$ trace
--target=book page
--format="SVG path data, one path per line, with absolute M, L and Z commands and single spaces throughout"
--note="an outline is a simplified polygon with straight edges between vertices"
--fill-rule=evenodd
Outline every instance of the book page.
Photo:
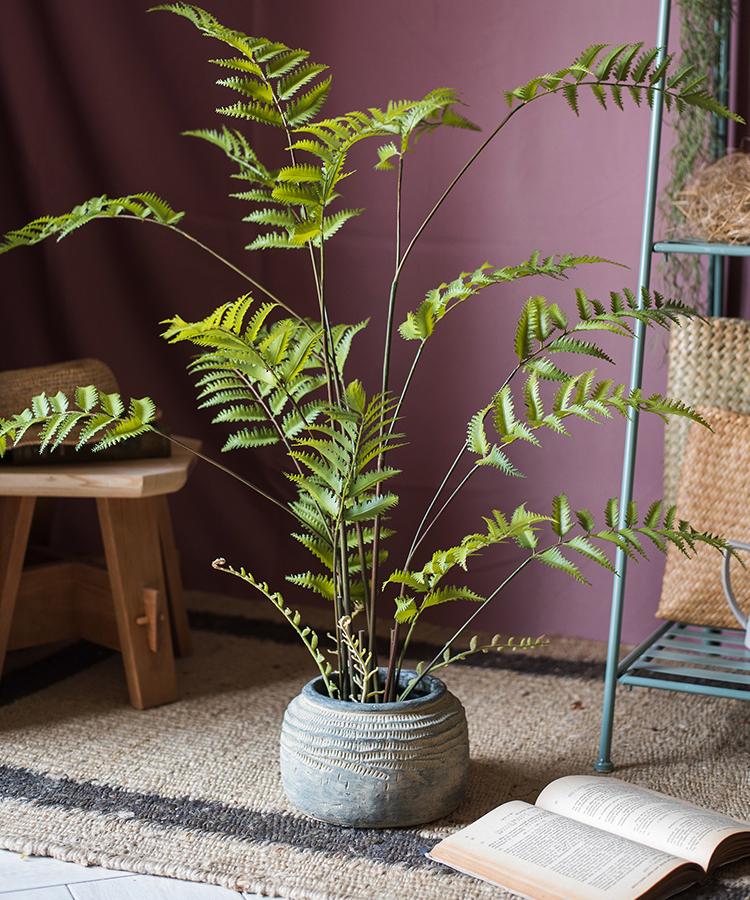
M 543 790 L 536 802 L 537 807 L 563 815 L 697 863 L 707 869 L 713 852 L 720 842 L 730 835 L 748 832 L 750 825 L 736 821 L 725 815 L 643 788 L 610 777 L 594 776 L 567 776 L 554 781 Z
M 523 896 L 548 900 L 631 900 L 640 896 L 684 864 L 684 860 L 519 801 L 514 801 L 499 807 L 461 831 L 445 839 L 428 854 L 430 858 L 519 893 Z M 689 867 L 699 876 L 698 868 Z

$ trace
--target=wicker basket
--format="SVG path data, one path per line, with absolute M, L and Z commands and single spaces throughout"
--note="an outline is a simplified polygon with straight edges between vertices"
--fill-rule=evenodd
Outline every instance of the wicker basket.
M 712 407 L 698 407 L 711 424 L 714 432 L 695 424 L 690 425 L 685 446 L 677 498 L 678 517 L 689 521 L 697 529 L 744 542 L 750 541 L 750 416 Z M 676 548 L 669 546 L 658 616 L 704 626 L 739 627 L 728 606 L 721 585 L 722 555 L 713 548 L 700 544 L 694 559 L 688 559 Z M 750 568 L 733 567 L 732 579 L 738 601 L 746 609 L 750 604 Z
M 712 318 L 707 321 L 691 320 L 671 333 L 669 359 L 668 395 L 682 400 L 692 405 L 707 405 L 750 415 L 750 322 L 728 318 Z M 675 504 L 689 420 L 681 418 L 670 418 L 665 430 L 664 497 L 667 504 Z

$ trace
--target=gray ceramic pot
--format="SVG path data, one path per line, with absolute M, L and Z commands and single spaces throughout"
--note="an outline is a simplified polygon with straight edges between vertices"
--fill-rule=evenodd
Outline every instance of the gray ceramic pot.
M 463 797 L 468 774 L 469 752 L 467 725 L 463 707 L 438 678 L 426 676 L 413 696 L 403 702 L 363 704 L 332 699 L 326 694 L 320 677 L 309 682 L 287 708 L 282 726 L 280 759 L 283 785 L 289 800 L 301 811 L 324 822 L 351 827 L 391 827 L 415 825 L 431 821 L 451 813 Z M 415 673 L 403 672 L 404 685 Z

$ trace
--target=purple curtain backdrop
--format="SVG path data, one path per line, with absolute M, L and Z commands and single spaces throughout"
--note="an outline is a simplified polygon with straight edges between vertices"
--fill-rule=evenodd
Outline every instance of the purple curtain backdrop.
M 147 1 L 5 0 L 0 54 L 0 229 L 4 231 L 42 213 L 63 211 L 89 196 L 153 190 L 187 213 L 183 226 L 301 309 L 314 313 L 312 285 L 304 256 L 280 251 L 260 257 L 242 250 L 253 234 L 240 203 L 225 196 L 234 187 L 222 155 L 179 132 L 221 123 L 213 108 L 227 102 L 227 92 L 213 84 L 218 72 L 205 59 L 220 52 L 185 22 L 164 14 L 146 16 Z M 490 397 L 512 365 L 512 330 L 520 305 L 531 292 L 544 292 L 569 307 L 574 285 L 595 296 L 636 283 L 649 113 L 632 108 L 605 113 L 587 100 L 577 120 L 559 98 L 548 98 L 521 113 L 484 154 L 426 232 L 404 271 L 399 296 L 398 321 L 431 287 L 487 260 L 498 265 L 520 262 L 533 250 L 599 254 L 631 268 L 591 267 L 563 285 L 539 281 L 489 290 L 450 318 L 430 342 L 403 413 L 411 444 L 399 452 L 401 502 L 395 520 L 402 534 L 391 559 L 394 565 L 464 435 L 467 419 Z M 299 3 L 292 0 L 203 0 L 224 23 L 308 49 L 334 70 L 330 115 L 420 94 L 436 86 L 456 87 L 468 105 L 467 114 L 489 131 L 504 113 L 503 90 L 567 63 L 590 42 L 654 41 L 658 3 L 653 0 L 512 1 L 506 0 Z M 194 407 L 192 386 L 184 371 L 186 354 L 162 344 L 157 322 L 170 314 L 199 317 L 246 288 L 231 272 L 178 237 L 156 228 L 115 221 L 92 224 L 59 245 L 49 243 L 0 258 L 3 291 L 4 369 L 96 355 L 112 365 L 126 394 L 155 396 L 176 432 L 201 436 L 209 452 L 218 455 L 222 437 Z M 283 574 L 309 564 L 286 536 L 288 520 L 202 464 L 173 505 L 188 585 L 227 593 L 236 588 L 209 569 L 211 558 L 223 555 L 283 590 Z M 521 447 L 514 457 L 529 477 L 512 482 L 491 471 L 478 474 L 426 542 L 431 551 L 481 526 L 481 514 L 526 500 L 530 508 L 544 512 L 555 492 L 566 490 L 574 504 L 598 511 L 618 489 L 624 427 L 619 421 L 603 428 L 579 424 L 572 439 L 548 437 L 543 450 Z M 352 157 L 358 173 L 343 185 L 346 205 L 368 208 L 331 245 L 328 268 L 331 314 L 335 321 L 373 320 L 356 346 L 349 374 L 377 388 L 387 293 L 393 266 L 393 174 L 372 172 L 374 146 L 366 145 Z M 605 636 L 612 579 L 586 567 L 593 587 L 580 586 L 556 571 L 528 569 L 484 617 L 482 625 L 502 632 Z M 404 225 L 408 237 L 481 138 L 473 133 L 447 131 L 426 137 L 406 162 Z M 630 570 L 624 639 L 640 639 L 653 624 L 663 563 L 656 558 Z M 644 504 L 661 492 L 662 428 L 646 416 L 641 431 L 636 497 Z M 89 547 L 92 511 L 81 503 L 53 520 L 54 543 L 76 549 Z M 278 453 L 234 454 L 228 462 L 271 490 L 285 490 Z M 496 585 L 513 564 L 513 551 L 501 549 L 476 560 L 470 580 L 480 591 Z M 664 390 L 667 341 L 659 334 L 647 347 L 646 386 Z M 396 337 L 393 384 L 401 384 L 412 352 Z M 612 341 L 619 379 L 627 380 L 629 347 Z M 248 131 L 274 159 L 282 145 Z M 737 84 L 738 103 L 747 97 L 747 72 Z M 744 53 L 745 22 L 740 20 L 739 54 Z

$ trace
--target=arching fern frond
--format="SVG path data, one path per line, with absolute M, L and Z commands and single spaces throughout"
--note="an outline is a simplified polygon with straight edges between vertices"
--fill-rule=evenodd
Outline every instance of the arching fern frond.
M 643 49 L 643 43 L 617 45 L 595 44 L 584 50 L 571 65 L 552 73 L 533 78 L 525 84 L 504 93 L 507 103 L 512 107 L 517 103 L 522 106 L 544 95 L 562 93 L 567 105 L 578 116 L 580 94 L 584 90 L 592 95 L 599 105 L 606 109 L 608 96 L 617 108 L 624 109 L 623 97 L 628 94 L 637 106 L 645 99 L 650 107 L 657 91 L 662 93 L 668 111 L 674 106 L 679 113 L 688 105 L 744 124 L 743 119 L 719 102 L 708 89 L 706 74 L 697 72 L 690 66 L 671 74 L 672 55 L 667 55 L 659 62 L 659 48 Z
M 421 569 L 395 570 L 386 579 L 385 584 L 403 585 L 406 591 L 397 599 L 396 621 L 415 623 L 424 611 L 432 606 L 458 600 L 482 602 L 486 599 L 467 587 L 453 585 L 446 587 L 441 584 L 444 577 L 457 567 L 467 571 L 471 559 L 481 552 L 491 547 L 511 542 L 525 549 L 533 549 L 537 544 L 537 529 L 544 523 L 550 521 L 550 517 L 531 512 L 522 504 L 515 509 L 509 519 L 500 510 L 493 510 L 490 516 L 484 517 L 485 531 L 466 535 L 459 544 L 444 550 L 436 550 L 430 559 Z
M 217 110 L 221 114 L 285 129 L 298 127 L 312 119 L 319 113 L 327 98 L 331 83 L 330 77 L 314 82 L 328 67 L 309 61 L 310 52 L 260 37 L 253 37 L 222 25 L 211 13 L 193 4 L 178 2 L 154 6 L 151 11 L 167 11 L 187 19 L 204 35 L 224 44 L 240 55 L 209 60 L 221 68 L 238 74 L 219 79 L 218 84 L 239 93 L 243 99 Z
M 657 393 L 645 397 L 640 389 L 631 390 L 622 384 L 615 385 L 610 379 L 595 381 L 596 371 L 590 370 L 564 379 L 547 407 L 543 402 L 537 375 L 531 372 L 524 387 L 525 417 L 519 418 L 516 412 L 510 385 L 505 385 L 496 395 L 491 405 L 479 411 L 470 421 L 468 446 L 474 452 L 480 454 L 480 463 L 485 461 L 493 448 L 498 452 L 510 444 L 521 440 L 540 445 L 536 432 L 543 427 L 567 436 L 568 432 L 563 423 L 566 418 L 574 417 L 596 424 L 611 418 L 614 412 L 626 418 L 631 412 L 646 412 L 656 414 L 665 421 L 670 417 L 684 417 L 705 427 L 710 427 L 700 413 L 688 405 Z M 500 448 L 492 446 L 487 440 L 475 439 L 481 424 L 490 413 L 500 441 Z
M 291 221 L 272 221 L 267 212 L 262 219 L 252 213 L 247 220 L 278 227 L 283 230 L 262 233 L 248 247 L 253 250 L 268 248 L 295 249 L 311 243 L 316 246 L 333 236 L 348 220 L 362 213 L 362 209 L 344 209 L 327 216 L 326 211 L 338 196 L 337 189 L 342 180 L 353 173 L 345 168 L 349 152 L 359 141 L 391 135 L 398 141 L 398 147 L 391 141 L 387 146 L 392 146 L 398 156 L 406 153 L 418 137 L 441 126 L 468 128 L 477 128 L 454 109 L 460 102 L 454 90 L 440 88 L 430 92 L 421 99 L 390 102 L 385 109 L 369 108 L 366 112 L 356 111 L 337 117 L 313 122 L 293 129 L 299 137 L 292 141 L 289 149 L 314 157 L 314 162 L 298 162 L 280 170 L 269 199 L 283 208 L 303 211 Z M 389 168 L 390 155 L 380 150 L 378 168 Z M 260 199 L 246 194 L 245 199 Z
M 184 136 L 195 137 L 221 149 L 229 159 L 237 165 L 239 170 L 233 177 L 259 185 L 263 188 L 272 189 L 276 181 L 277 172 L 266 167 L 260 160 L 242 133 L 235 129 L 230 129 L 223 125 L 221 131 L 210 129 L 191 130 L 183 132 Z M 242 196 L 237 193 L 230 196 Z M 268 197 L 271 193 L 260 196 Z
M 42 216 L 17 229 L 10 231 L 4 235 L 0 248 L 0 254 L 19 247 L 36 244 L 50 237 L 55 237 L 59 241 L 75 230 L 96 219 L 120 217 L 136 218 L 142 220 L 151 220 L 166 226 L 174 225 L 182 219 L 185 213 L 175 211 L 168 203 L 155 194 L 146 192 L 117 198 L 109 198 L 105 195 L 92 198 L 73 208 L 70 212 L 54 216 Z
M 552 527 L 559 540 L 558 544 L 537 555 L 538 560 L 553 568 L 560 569 L 578 580 L 587 583 L 580 570 L 570 557 L 570 551 L 582 558 L 593 562 L 611 572 L 615 571 L 613 564 L 599 544 L 617 548 L 633 560 L 646 558 L 645 545 L 649 543 L 663 554 L 671 544 L 687 556 L 693 555 L 701 544 L 723 551 L 730 550 L 725 540 L 709 532 L 701 532 L 684 520 L 676 520 L 675 507 L 664 509 L 661 500 L 652 503 L 644 517 L 640 518 L 636 502 L 630 501 L 624 521 L 620 521 L 618 500 L 613 498 L 607 502 L 604 516 L 605 528 L 597 528 L 593 515 L 585 509 L 574 512 L 566 495 L 560 494 L 553 499 Z
M 390 101 L 384 110 L 371 107 L 369 111 L 374 123 L 382 128 L 383 132 L 391 134 L 399 140 L 398 147 L 390 142 L 378 149 L 379 162 L 375 165 L 375 169 L 386 170 L 393 167 L 389 160 L 395 155 L 405 155 L 421 136 L 442 126 L 478 131 L 480 127 L 457 112 L 457 107 L 461 105 L 461 101 L 455 90 L 443 87 L 431 90 L 419 101 Z M 394 155 L 391 148 L 397 149 Z
M 684 319 L 698 316 L 697 312 L 681 302 L 644 289 L 638 299 L 629 289 L 611 293 L 609 305 L 587 297 L 579 288 L 576 292 L 577 321 L 573 320 L 557 305 L 538 295 L 530 297 L 521 311 L 514 336 L 514 347 L 518 362 L 516 370 L 527 374 L 523 389 L 524 416 L 518 416 L 511 384 L 507 381 L 488 405 L 478 411 L 468 422 L 466 447 L 478 457 L 475 464 L 495 467 L 512 477 L 520 474 L 503 451 L 508 445 L 520 440 L 539 445 L 538 431 L 547 428 L 563 435 L 569 434 L 563 421 L 571 416 L 598 424 L 616 413 L 626 417 L 634 412 L 651 412 L 665 420 L 672 416 L 686 417 L 703 425 L 707 424 L 697 411 L 685 404 L 658 394 L 646 396 L 639 390 L 632 391 L 607 379 L 596 381 L 594 370 L 573 375 L 560 368 L 550 357 L 567 353 L 613 362 L 605 350 L 589 338 L 593 332 L 600 331 L 627 337 L 632 335 L 631 323 L 636 320 L 647 326 L 667 327 Z M 542 381 L 557 382 L 559 386 L 551 402 L 545 403 L 541 388 Z M 492 442 L 487 436 L 485 422 L 491 414 L 500 443 Z
M 214 423 L 241 424 L 240 428 L 229 435 L 223 449 L 227 451 L 274 445 L 281 442 L 292 443 L 329 409 L 321 390 L 325 385 L 325 368 L 323 362 L 322 329 L 319 323 L 300 319 L 284 318 L 271 321 L 277 306 L 271 302 L 256 306 L 251 295 L 247 294 L 221 306 L 202 320 L 188 322 L 178 316 L 165 320 L 163 336 L 169 343 L 189 342 L 201 351 L 188 365 L 189 372 L 195 376 L 200 408 L 218 408 L 213 419 Z M 343 373 L 354 336 L 365 327 L 366 321 L 353 325 L 336 325 L 331 330 L 331 351 L 335 356 L 339 373 Z
M 0 458 L 11 447 L 16 445 L 31 429 L 38 432 L 40 453 L 46 450 L 54 450 L 74 432 L 77 438 L 76 449 L 91 443 L 96 452 L 151 430 L 156 417 L 156 408 L 151 398 L 130 399 L 127 409 L 119 394 L 100 393 L 93 385 L 78 387 L 72 399 L 61 391 L 51 396 L 42 393 L 33 397 L 29 407 L 7 419 L 0 419 Z
M 416 311 L 407 313 L 407 318 L 399 327 L 399 332 L 404 340 L 417 340 L 424 341 L 431 336 L 438 322 L 464 301 L 490 286 L 516 281 L 526 277 L 538 275 L 561 279 L 566 277 L 567 271 L 582 265 L 601 263 L 618 264 L 601 257 L 564 254 L 542 258 L 539 251 L 535 251 L 528 260 L 516 265 L 497 268 L 485 263 L 472 272 L 462 272 L 453 282 L 445 282 L 429 292 Z

